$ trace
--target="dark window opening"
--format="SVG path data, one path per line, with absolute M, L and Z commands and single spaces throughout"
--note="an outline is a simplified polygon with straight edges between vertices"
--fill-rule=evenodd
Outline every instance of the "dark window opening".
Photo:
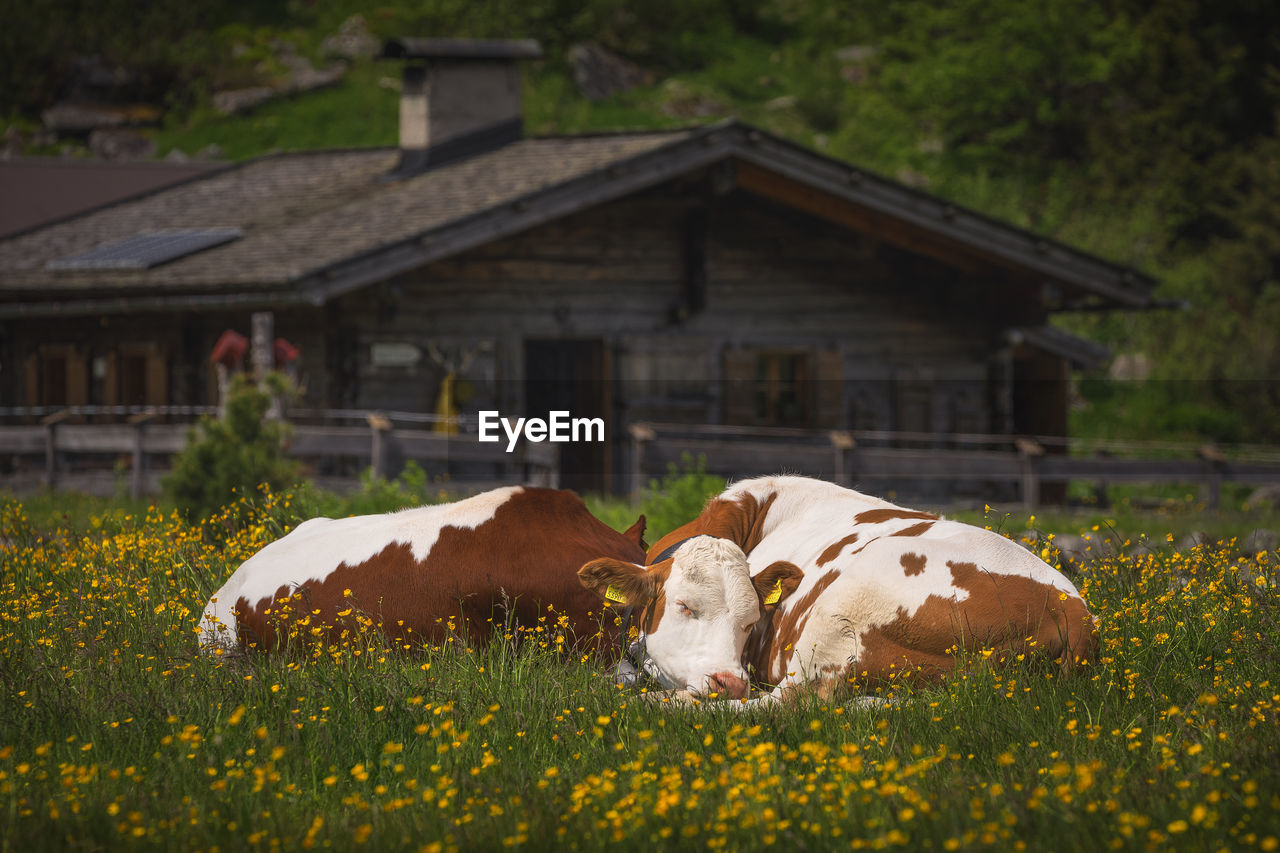
M 67 356 L 62 354 L 45 354 L 41 360 L 40 403 L 46 406 L 64 406 L 69 404 L 68 383 L 68 371 Z
M 142 406 L 148 404 L 147 393 L 148 360 L 146 354 L 125 354 L 120 357 L 120 386 L 119 401 L 122 406 Z
M 806 353 L 758 353 L 756 360 L 754 399 L 754 416 L 757 424 L 779 426 L 807 426 L 810 420 L 807 404 L 810 374 L 809 359 Z

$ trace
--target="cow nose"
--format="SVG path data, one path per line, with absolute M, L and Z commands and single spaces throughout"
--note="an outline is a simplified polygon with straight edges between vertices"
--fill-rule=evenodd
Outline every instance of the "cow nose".
M 709 679 L 711 691 L 719 693 L 733 699 L 741 699 L 747 696 L 749 688 L 748 682 L 742 678 L 727 672 L 719 672 L 711 675 Z

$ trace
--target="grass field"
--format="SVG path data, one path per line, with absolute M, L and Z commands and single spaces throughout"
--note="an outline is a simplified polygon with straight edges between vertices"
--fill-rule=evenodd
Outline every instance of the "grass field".
M 813 703 L 775 712 L 740 712 L 722 704 L 675 710 L 612 683 L 605 660 L 571 651 L 556 616 L 478 651 L 453 642 L 434 649 L 387 649 L 375 631 L 310 655 L 205 657 L 196 652 L 196 624 L 206 600 L 238 563 L 300 519 L 291 496 L 263 494 L 194 526 L 160 510 L 37 514 L 10 500 L 0 515 L 0 849 L 405 849 L 932 849 L 1276 849 L 1280 845 L 1278 555 L 1206 547 L 1110 557 L 1071 573 L 1101 622 L 1102 660 L 1068 679 L 1027 663 L 996 670 L 978 660 L 941 685 L 891 690 L 896 702 L 876 711 Z

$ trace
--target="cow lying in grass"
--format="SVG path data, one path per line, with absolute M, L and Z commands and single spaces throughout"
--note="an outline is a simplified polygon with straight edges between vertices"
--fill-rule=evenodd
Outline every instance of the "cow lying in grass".
M 397 643 L 440 644 L 457 626 L 464 626 L 470 643 L 484 642 L 493 629 L 490 619 L 498 607 L 520 624 L 535 625 L 548 604 L 569 618 L 569 627 L 579 639 L 593 636 L 600 628 L 590 611 L 600 611 L 598 599 L 579 584 L 575 571 L 586 561 L 599 557 L 644 561 L 644 516 L 622 535 L 595 518 L 574 492 L 509 486 L 449 504 L 409 509 L 389 514 L 306 521 L 244 562 L 214 595 L 203 613 L 200 644 L 207 649 L 240 647 L 274 648 L 281 644 L 280 628 L 291 624 L 301 638 L 339 642 L 355 632 L 376 625 Z
M 1097 655 L 1093 620 L 1077 589 L 1065 577 L 1020 546 L 991 531 L 907 509 L 832 484 L 807 478 L 779 476 L 742 481 L 712 500 L 701 515 L 652 546 L 648 567 L 613 557 L 592 560 L 578 572 L 584 585 L 605 597 L 637 608 L 646 668 L 666 687 L 734 698 L 745 698 L 752 679 L 775 688 L 759 701 L 771 702 L 806 690 L 825 698 L 851 682 L 865 687 L 910 675 L 927 678 L 954 669 L 960 654 L 990 649 L 1057 660 L 1064 671 Z

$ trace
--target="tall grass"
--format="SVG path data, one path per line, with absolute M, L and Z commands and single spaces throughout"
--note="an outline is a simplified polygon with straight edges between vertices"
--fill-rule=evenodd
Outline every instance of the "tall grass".
M 1280 786 L 1274 758 L 1280 703 L 1277 553 L 1242 555 L 1214 547 L 1105 558 L 1073 574 L 1102 625 L 1100 662 L 1068 678 L 1024 661 L 997 670 L 978 660 L 941 684 L 887 689 L 895 703 L 875 711 L 813 701 L 777 711 L 740 711 L 724 704 L 677 710 L 613 683 L 609 659 L 572 650 L 555 614 L 522 629 L 497 624 L 494 643 L 476 650 L 457 640 L 432 648 L 391 648 L 373 631 L 341 647 L 284 655 L 199 655 L 194 630 L 207 597 L 238 563 L 299 519 L 291 496 L 264 494 L 195 525 L 156 510 L 94 518 L 84 533 L 5 503 L 0 530 L 0 848 L 9 849 L 346 849 L 756 848 L 1276 849 L 1280 835 Z

